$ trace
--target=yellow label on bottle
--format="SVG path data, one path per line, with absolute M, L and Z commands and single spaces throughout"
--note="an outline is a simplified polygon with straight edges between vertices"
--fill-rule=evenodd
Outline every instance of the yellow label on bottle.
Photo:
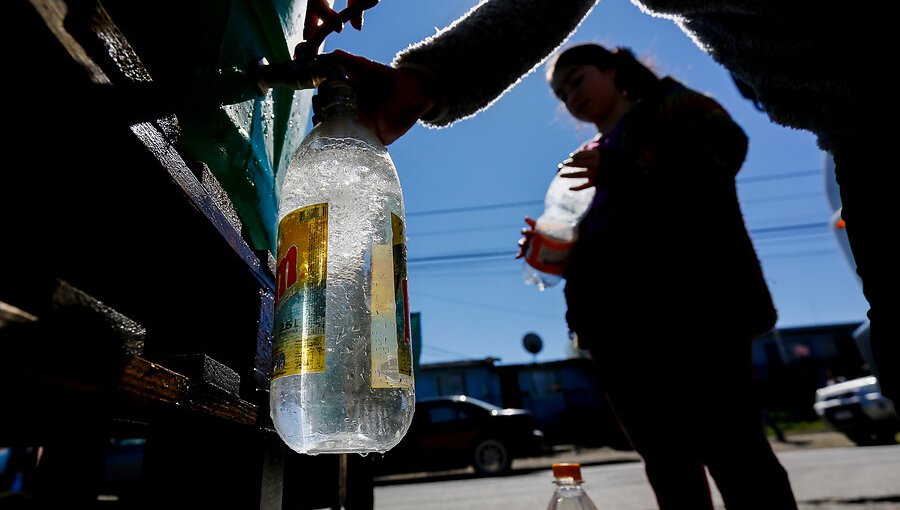
M 298 209 L 287 215 L 279 224 L 277 255 L 275 322 L 272 357 L 273 361 L 273 378 L 311 372 L 323 372 L 325 368 L 325 301 L 327 258 L 328 216 L 328 204 L 317 204 Z
M 409 313 L 405 239 L 402 219 L 397 215 L 392 213 L 389 235 L 392 244 L 373 246 L 371 262 L 371 365 L 372 374 L 371 383 L 373 388 L 408 388 L 412 386 L 412 366 L 409 321 Z

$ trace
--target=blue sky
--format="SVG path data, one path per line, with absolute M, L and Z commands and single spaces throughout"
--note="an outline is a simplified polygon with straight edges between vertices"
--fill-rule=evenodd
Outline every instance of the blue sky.
M 411 309 L 422 313 L 422 363 L 496 357 L 504 364 L 566 358 L 568 343 L 562 285 L 540 292 L 522 281 L 522 261 L 513 259 L 525 214 L 536 218 L 543 211 L 543 196 L 559 162 L 582 141 L 594 135 L 593 127 L 575 122 L 561 109 L 544 81 L 542 65 L 486 111 L 439 131 L 418 126 L 389 147 L 403 186 L 407 216 Z M 669 75 L 719 100 L 750 137 L 750 152 L 737 181 L 743 211 L 779 312 L 779 328 L 864 320 L 867 307 L 857 280 L 826 225 L 831 213 L 824 191 L 824 154 L 817 148 L 812 134 L 777 126 L 739 95 L 725 69 L 705 54 L 670 21 L 647 16 L 627 0 L 602 0 L 567 43 L 595 42 L 608 46 L 628 46 L 661 75 Z M 368 12 L 362 33 L 347 26 L 342 33 L 329 35 L 325 51 L 338 48 L 388 63 L 398 51 L 444 27 L 477 3 L 473 0 L 384 0 Z M 536 358 L 522 348 L 522 337 L 532 331 L 541 337 L 545 346 Z M 672 210 L 672 219 L 690 228 L 690 218 L 681 218 Z M 337 0 L 336 9 L 344 8 L 344 0 Z

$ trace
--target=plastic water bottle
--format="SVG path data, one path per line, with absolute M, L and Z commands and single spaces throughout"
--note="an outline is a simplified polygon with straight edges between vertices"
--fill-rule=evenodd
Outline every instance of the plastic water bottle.
M 554 477 L 554 483 L 556 486 L 553 496 L 547 508 L 549 510 L 597 510 L 596 506 L 581 486 L 583 482 L 581 475 L 580 464 L 574 463 L 558 463 L 552 465 L 552 469 Z
M 555 175 L 548 188 L 545 198 L 545 211 L 536 221 L 534 231 L 525 254 L 524 281 L 529 284 L 535 284 L 539 290 L 556 285 L 562 278 L 570 252 L 577 239 L 577 224 L 590 205 L 595 192 L 594 186 L 577 192 L 569 189 L 584 183 L 586 179 L 565 178 L 560 176 L 572 169 L 562 169 Z
M 279 210 L 278 260 L 271 388 L 271 417 L 279 435 L 291 449 L 304 454 L 385 452 L 401 440 L 410 425 L 415 406 L 410 335 L 403 200 L 397 172 L 385 146 L 357 120 L 355 92 L 342 80 L 329 80 L 318 88 L 321 121 L 305 138 L 294 155 L 285 176 Z

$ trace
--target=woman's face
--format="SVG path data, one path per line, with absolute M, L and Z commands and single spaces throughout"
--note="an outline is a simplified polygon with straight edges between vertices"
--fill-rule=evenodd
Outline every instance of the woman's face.
M 603 124 L 612 111 L 615 103 L 622 95 L 614 83 L 615 69 L 602 70 L 593 65 L 580 64 L 565 66 L 555 69 L 550 84 L 555 94 L 565 105 L 567 109 L 576 119 L 597 124 Z

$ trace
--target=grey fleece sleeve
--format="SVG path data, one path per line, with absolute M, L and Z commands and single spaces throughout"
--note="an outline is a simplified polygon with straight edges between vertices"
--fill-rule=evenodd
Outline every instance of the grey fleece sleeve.
M 551 53 L 564 43 L 599 0 L 483 0 L 466 14 L 433 36 L 402 51 L 394 58 L 393 66 L 417 69 L 432 77 L 442 96 L 436 115 L 423 121 L 426 125 L 441 127 L 471 116 L 486 108 L 529 73 L 542 64 Z

